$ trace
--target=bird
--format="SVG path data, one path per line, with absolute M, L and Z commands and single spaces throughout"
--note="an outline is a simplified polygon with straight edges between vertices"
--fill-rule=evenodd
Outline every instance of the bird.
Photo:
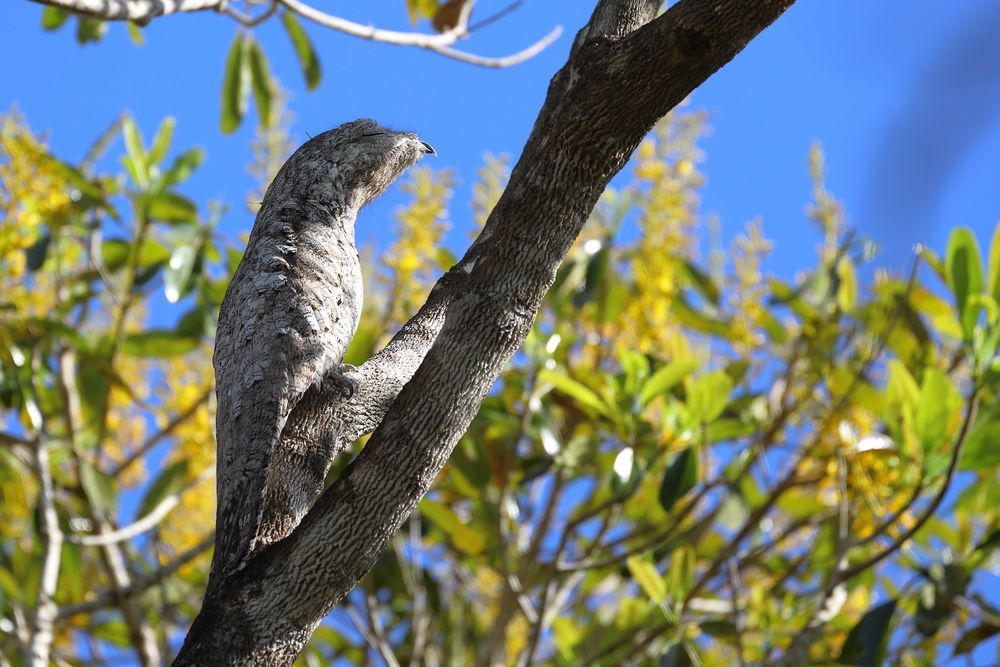
M 402 173 L 434 149 L 413 133 L 389 130 L 371 119 L 358 119 L 315 136 L 298 148 L 280 169 L 268 187 L 242 258 L 221 302 L 213 361 L 216 378 L 217 499 L 215 548 L 209 580 L 211 586 L 243 568 L 253 555 L 276 537 L 262 534 L 262 519 L 269 494 L 277 487 L 294 487 L 296 471 L 287 469 L 295 457 L 281 456 L 282 430 L 293 410 L 307 392 L 335 388 L 348 398 L 358 387 L 342 360 L 360 320 L 363 300 L 362 274 L 353 230 L 359 210 L 384 192 Z

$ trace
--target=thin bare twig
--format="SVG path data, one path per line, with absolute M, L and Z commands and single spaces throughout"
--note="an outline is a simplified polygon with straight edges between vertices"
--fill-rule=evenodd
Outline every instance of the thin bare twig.
M 70 535 L 66 538 L 69 542 L 86 546 L 104 546 L 124 542 L 152 529 L 156 526 L 179 504 L 181 496 L 190 488 L 204 480 L 214 476 L 216 470 L 212 467 L 207 469 L 182 486 L 178 491 L 162 499 L 148 514 L 128 525 L 115 530 L 89 535 Z
M 212 387 L 207 387 L 187 408 L 173 416 L 167 424 L 148 439 L 109 471 L 109 476 L 116 477 L 136 461 L 141 458 L 168 437 L 180 426 L 193 416 L 209 399 L 212 393 Z
M 66 618 L 77 615 L 91 613 L 117 604 L 120 600 L 127 599 L 137 596 L 176 572 L 182 567 L 209 549 L 214 544 L 214 532 L 166 565 L 144 576 L 136 577 L 128 587 L 121 589 L 110 589 L 99 593 L 86 602 L 74 605 L 67 605 L 59 608 L 57 618 Z
M 918 532 L 934 514 L 940 506 L 946 496 L 958 467 L 962 452 L 979 404 L 978 387 L 969 399 L 963 420 L 941 488 L 921 515 L 910 528 L 894 539 L 892 543 L 883 550 L 863 561 L 843 571 L 837 579 L 838 583 L 846 581 L 877 564 L 897 551 L 906 542 Z

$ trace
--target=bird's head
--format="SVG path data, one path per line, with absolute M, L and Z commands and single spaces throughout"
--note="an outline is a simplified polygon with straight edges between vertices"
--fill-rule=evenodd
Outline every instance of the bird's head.
M 286 192 L 292 189 L 311 197 L 342 205 L 349 210 L 356 211 L 384 192 L 403 172 L 426 154 L 436 152 L 430 145 L 422 141 L 413 133 L 390 130 L 369 119 L 359 119 L 342 125 L 312 138 L 297 150 L 281 169 L 269 191 L 277 188 Z

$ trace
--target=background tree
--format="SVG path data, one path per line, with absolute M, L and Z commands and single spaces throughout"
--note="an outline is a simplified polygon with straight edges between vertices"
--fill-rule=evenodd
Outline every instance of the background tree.
M 957 229 L 942 259 L 923 249 L 909 277 L 878 273 L 870 287 L 860 288 L 856 268 L 870 261 L 870 249 L 847 230 L 838 202 L 822 186 L 822 154 L 812 150 L 813 208 L 821 239 L 816 266 L 791 282 L 764 274 L 768 242 L 752 224 L 724 262 L 716 245 L 703 261 L 696 240 L 703 115 L 683 109 L 640 144 L 630 182 L 606 191 L 545 299 L 527 339 L 454 452 L 438 484 L 345 606 L 317 631 L 302 659 L 426 663 L 622 662 L 662 654 L 671 663 L 801 663 L 803 655 L 850 664 L 879 664 L 885 643 L 895 664 L 935 664 L 936 654 L 964 653 L 997 631 L 997 613 L 974 578 L 995 556 L 997 309 L 1000 243 L 995 238 L 984 266 L 974 235 Z M 121 119 L 85 163 L 71 166 L 51 156 L 15 115 L 4 124 L 5 251 L 4 400 L 10 411 L 4 454 L 4 520 L 12 523 L 3 563 L 5 654 L 11 662 L 54 641 L 54 659 L 87 661 L 126 645 L 147 665 L 170 653 L 197 609 L 211 514 L 211 377 L 207 356 L 215 310 L 239 251 L 226 247 L 178 188 L 201 160 L 198 150 L 171 156 L 168 120 L 147 147 L 131 119 Z M 396 242 L 372 268 L 368 285 L 384 285 L 368 308 L 351 356 L 375 369 L 403 345 L 426 346 L 443 304 L 473 289 L 455 270 L 386 354 L 371 356 L 422 301 L 434 275 L 456 263 L 441 247 L 451 176 L 421 170 L 406 187 L 413 203 L 400 214 Z M 546 111 L 503 203 L 463 266 L 487 267 L 529 179 L 524 174 L 550 160 L 611 158 L 571 142 L 561 155 L 530 150 L 545 132 L 563 129 L 558 103 L 601 104 L 600 89 L 575 101 L 556 77 Z M 143 304 L 158 292 L 189 306 L 172 329 L 150 328 Z M 506 182 L 505 163 L 494 161 L 483 172 L 476 209 L 485 223 Z M 94 171 L 93 160 L 121 130 L 126 178 Z M 960 496 L 950 495 L 948 522 L 935 518 L 959 470 L 969 471 Z M 418 444 L 386 450 L 377 434 L 355 467 Z M 569 205 L 581 226 L 591 206 L 557 196 L 534 204 Z M 676 37 L 684 5 L 653 25 Z M 595 198 L 609 175 L 608 167 L 588 175 Z M 282 146 L 280 128 L 263 135 L 260 146 Z M 138 476 L 140 465 L 159 458 L 151 482 Z M 709 62 L 697 40 L 677 46 Z M 630 117 L 621 132 L 643 133 L 642 119 Z M 318 509 L 336 511 L 336 483 Z M 340 458 L 328 479 L 341 480 L 347 457 Z M 597 125 L 623 119 L 580 114 Z M 493 383 L 487 373 L 477 378 L 483 392 Z M 465 344 L 489 348 L 482 334 Z M 174 444 L 164 461 L 156 447 Z M 142 500 L 123 501 L 132 487 Z

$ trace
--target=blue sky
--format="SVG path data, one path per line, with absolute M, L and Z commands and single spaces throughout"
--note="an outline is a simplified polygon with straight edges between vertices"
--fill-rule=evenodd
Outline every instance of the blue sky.
M 777 242 L 771 269 L 786 276 L 807 265 L 817 237 L 802 213 L 809 194 L 805 154 L 811 141 L 821 140 L 827 152 L 830 189 L 846 203 L 850 221 L 884 248 L 882 262 L 903 269 L 916 240 L 942 251 L 950 228 L 961 223 L 974 228 L 984 247 L 1000 215 L 997 178 L 1000 168 L 1000 45 L 989 28 L 1000 24 L 1000 5 L 989 0 L 964 0 L 943 11 L 938 3 L 897 0 L 802 0 L 694 94 L 692 103 L 711 112 L 704 210 L 720 214 L 726 236 L 736 233 L 751 217 L 762 216 L 765 233 Z M 246 172 L 253 119 L 231 136 L 218 131 L 219 94 L 224 56 L 237 27 L 228 17 L 207 13 L 158 19 L 144 30 L 146 45 L 133 47 L 121 26 L 114 26 L 101 43 L 80 48 L 72 38 L 72 26 L 50 35 L 39 29 L 40 6 L 17 0 L 0 7 L 0 40 L 22 66 L 8 65 L 0 74 L 0 109 L 16 103 L 36 130 L 49 130 L 52 148 L 74 160 L 120 111 L 132 110 L 148 138 L 165 114 L 178 118 L 175 147 L 204 146 L 209 158 L 187 190 L 199 203 L 216 197 L 232 204 L 221 229 L 233 236 L 253 223 L 242 203 L 255 184 Z M 432 53 L 365 42 L 313 26 L 307 26 L 323 62 L 323 83 L 317 91 L 308 94 L 284 31 L 273 21 L 257 29 L 276 74 L 291 91 L 297 140 L 362 115 L 420 134 L 440 152 L 429 165 L 454 168 L 460 179 L 453 210 L 456 228 L 468 225 L 470 188 L 483 152 L 518 154 L 543 98 L 548 80 L 564 61 L 572 34 L 588 17 L 590 2 L 529 0 L 518 11 L 478 33 L 462 47 L 493 56 L 516 50 L 561 24 L 566 34 L 541 56 L 509 70 L 487 70 L 444 59 Z M 346 17 L 387 27 L 409 28 L 401 0 L 384 0 L 345 8 Z M 361 214 L 358 240 L 377 243 L 399 199 L 392 194 Z M 498 0 L 479 2 L 482 16 L 506 4 Z M 457 244 L 467 237 L 461 230 L 452 237 Z
M 776 248 L 768 269 L 786 277 L 811 264 L 818 237 L 802 211 L 811 193 L 805 158 L 811 141 L 820 140 L 826 148 L 830 190 L 845 202 L 850 222 L 884 248 L 880 263 L 904 271 L 914 242 L 922 241 L 942 253 L 950 229 L 959 224 L 974 228 L 984 249 L 1000 216 L 1000 54 L 1000 3 L 990 0 L 937 3 L 908 0 L 800 0 L 791 10 L 693 95 L 693 105 L 711 113 L 712 134 L 703 144 L 708 154 L 704 212 L 719 214 L 727 239 L 758 215 Z M 230 18 L 209 13 L 158 19 L 144 30 L 145 46 L 132 46 L 123 26 L 113 26 L 101 44 L 78 47 L 70 25 L 51 35 L 39 28 L 40 6 L 23 0 L 5 0 L 0 5 L 0 39 L 8 58 L 0 73 L 0 110 L 16 104 L 36 131 L 47 131 L 51 147 L 61 156 L 76 161 L 119 112 L 132 110 L 148 139 L 166 114 L 176 117 L 175 149 L 203 145 L 209 158 L 184 191 L 202 205 L 211 197 L 231 204 L 220 230 L 233 239 L 253 223 L 244 203 L 256 184 L 247 172 L 253 117 L 233 136 L 219 132 L 219 94 L 225 54 L 237 28 Z M 484 70 L 414 49 L 371 44 L 307 24 L 323 64 L 323 83 L 309 94 L 281 25 L 274 20 L 256 30 L 277 75 L 292 94 L 293 131 L 298 141 L 353 118 L 370 115 L 386 125 L 416 131 L 440 153 L 424 164 L 455 169 L 459 185 L 452 208 L 455 227 L 452 244 L 463 243 L 470 220 L 471 185 L 484 152 L 518 154 L 543 99 L 549 79 L 565 60 L 573 33 L 587 20 L 592 2 L 529 0 L 517 11 L 460 46 L 484 55 L 502 55 L 525 46 L 559 24 L 566 28 L 563 38 L 535 59 L 508 70 Z M 349 4 L 315 0 L 315 6 L 382 27 L 409 29 L 401 0 Z M 379 244 L 401 197 L 391 192 L 360 215 L 358 241 Z M 483 16 L 506 5 L 506 0 L 480 0 L 478 10 Z

